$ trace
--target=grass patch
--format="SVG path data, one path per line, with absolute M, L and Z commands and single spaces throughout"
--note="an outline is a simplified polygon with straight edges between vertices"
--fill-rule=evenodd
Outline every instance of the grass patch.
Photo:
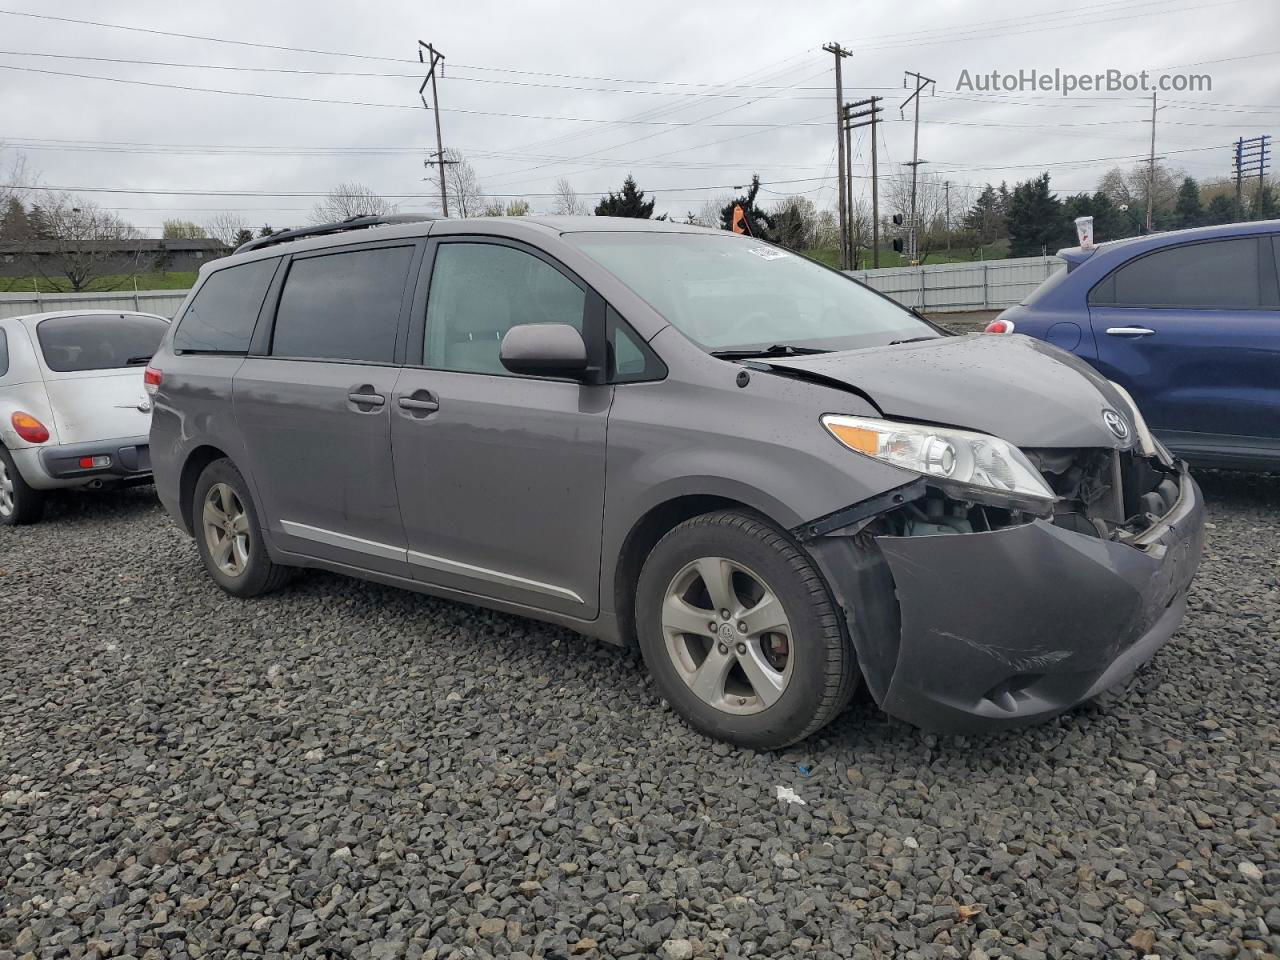
M 195 271 L 183 272 L 151 273 L 139 274 L 135 277 L 124 275 L 96 277 L 81 293 L 111 292 L 116 293 L 133 293 L 135 278 L 138 291 L 167 290 L 188 290 L 194 285 L 197 275 Z M 0 293 L 66 293 L 74 292 L 66 278 L 29 277 L 0 277 Z

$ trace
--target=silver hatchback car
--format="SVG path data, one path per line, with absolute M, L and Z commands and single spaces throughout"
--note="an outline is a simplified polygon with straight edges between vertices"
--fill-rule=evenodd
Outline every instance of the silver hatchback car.
M 168 320 L 151 314 L 90 310 L 27 315 L 0 320 L 0 525 L 31 523 L 42 517 L 46 493 L 53 489 L 90 488 L 150 482 L 148 437 L 151 401 L 143 389 L 143 371 L 168 328 Z
M 1150 435 L 1129 396 L 1070 355 L 1026 337 L 953 336 L 844 275 L 760 241 L 693 226 L 594 217 L 395 222 L 359 220 L 257 240 L 205 268 L 145 376 L 155 401 L 150 443 L 159 498 L 194 539 L 212 579 L 227 592 L 246 598 L 283 585 L 290 567 L 318 567 L 562 624 L 617 644 L 638 644 L 661 695 L 699 731 L 740 744 L 773 749 L 807 737 L 840 713 L 860 680 L 884 710 L 928 729 L 982 730 L 1052 716 L 1125 679 L 1176 631 L 1200 554 L 1204 510 L 1196 483 Z

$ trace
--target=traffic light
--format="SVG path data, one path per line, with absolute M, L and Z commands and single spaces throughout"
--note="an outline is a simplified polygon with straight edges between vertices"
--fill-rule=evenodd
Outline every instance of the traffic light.
M 901 214 L 894 214 L 892 218 L 892 222 L 897 226 L 902 226 L 904 223 L 904 216 Z
M 902 254 L 904 251 L 904 241 L 900 238 L 895 238 L 892 242 L 892 249 L 897 253 Z

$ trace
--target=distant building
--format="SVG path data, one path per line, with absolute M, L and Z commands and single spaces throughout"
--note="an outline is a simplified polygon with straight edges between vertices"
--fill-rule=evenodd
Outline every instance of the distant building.
M 104 261 L 93 270 L 98 275 L 112 275 L 139 272 L 195 272 L 207 261 L 230 254 L 230 249 L 220 241 L 212 238 L 188 239 L 144 239 L 130 241 L 83 241 L 76 247 L 86 252 L 100 252 Z M 36 275 L 59 276 L 63 271 L 58 261 L 64 254 L 67 244 L 33 240 L 20 243 L 0 243 L 0 276 L 7 277 Z

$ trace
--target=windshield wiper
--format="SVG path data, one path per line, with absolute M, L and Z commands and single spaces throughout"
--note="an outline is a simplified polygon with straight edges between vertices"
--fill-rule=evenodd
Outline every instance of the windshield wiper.
M 742 359 L 762 357 L 785 357 L 828 353 L 833 351 L 821 348 L 806 347 L 787 344 L 776 344 L 766 347 L 711 351 L 710 356 L 722 359 Z
M 152 358 L 151 354 L 150 355 L 142 356 L 131 357 L 127 359 L 125 365 L 128 366 L 149 364 Z
M 897 339 L 889 341 L 889 345 L 898 345 L 939 339 L 942 337 L 936 336 L 920 336 L 911 338 Z

